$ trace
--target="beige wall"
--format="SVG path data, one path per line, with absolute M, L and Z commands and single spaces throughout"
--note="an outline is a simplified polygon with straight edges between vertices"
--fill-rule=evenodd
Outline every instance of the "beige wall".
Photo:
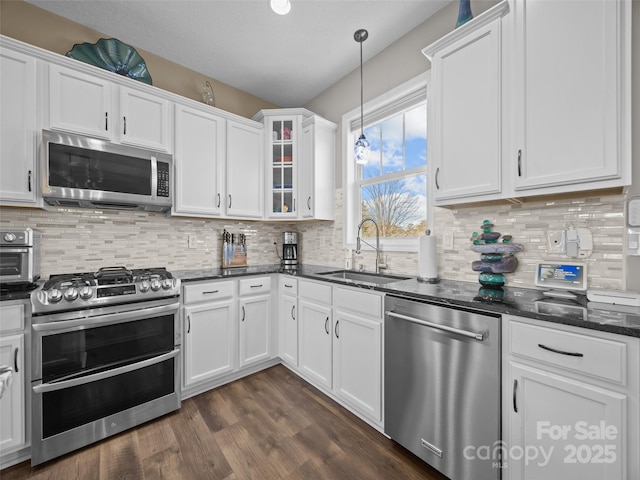
M 0 33 L 4 35 L 59 54 L 64 55 L 77 43 L 94 43 L 101 38 L 110 38 L 109 32 L 98 32 L 20 0 L 0 0 Z M 215 93 L 217 107 L 221 109 L 250 119 L 257 111 L 267 108 L 278 108 L 278 106 L 254 96 L 150 53 L 136 48 L 146 64 L 153 81 L 154 86 L 194 100 L 201 101 L 201 91 L 208 79 L 211 83 Z

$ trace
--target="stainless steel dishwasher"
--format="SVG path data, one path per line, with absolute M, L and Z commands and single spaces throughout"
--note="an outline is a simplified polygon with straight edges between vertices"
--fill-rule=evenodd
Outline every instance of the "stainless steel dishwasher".
M 384 409 L 386 434 L 452 480 L 480 480 L 500 478 L 499 459 L 490 455 L 501 445 L 500 398 L 500 317 L 453 309 L 387 295 L 385 302 Z

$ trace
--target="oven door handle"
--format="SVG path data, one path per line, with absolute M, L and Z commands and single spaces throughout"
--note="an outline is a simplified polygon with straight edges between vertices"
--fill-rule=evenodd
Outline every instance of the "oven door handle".
M 60 390 L 101 380 L 147 367 L 167 360 L 171 358 L 177 357 L 179 353 L 179 348 L 158 356 L 132 364 L 106 371 L 60 382 L 46 383 L 32 387 L 34 393 L 38 394 Z
M 83 317 L 78 319 L 66 320 L 44 323 L 32 324 L 33 330 L 37 332 L 47 332 L 77 328 L 91 328 L 111 324 L 119 323 L 137 318 L 143 319 L 146 317 L 156 316 L 159 314 L 169 314 L 177 312 L 180 303 L 176 302 L 171 304 L 145 308 L 124 312 L 96 316 L 92 319 L 100 318 L 100 320 L 87 326 L 87 319 L 93 317 Z

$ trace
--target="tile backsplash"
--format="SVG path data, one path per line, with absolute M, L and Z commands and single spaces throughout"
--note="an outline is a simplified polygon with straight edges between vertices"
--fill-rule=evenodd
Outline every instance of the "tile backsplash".
M 336 190 L 336 220 L 293 223 L 203 219 L 187 217 L 170 217 L 157 213 L 51 207 L 47 210 L 5 207 L 0 208 L 0 229 L 33 227 L 42 233 L 42 252 L 41 273 L 45 278 L 52 274 L 76 271 L 92 271 L 105 266 L 125 265 L 130 268 L 165 266 L 170 270 L 217 268 L 221 265 L 222 229 L 247 235 L 248 265 L 278 264 L 283 231 L 298 231 L 301 243 L 299 250 L 301 263 L 342 267 L 344 262 L 342 211 L 342 189 Z M 619 289 L 623 286 L 623 265 L 624 195 L 613 196 L 451 209 L 436 208 L 434 231 L 438 239 L 438 269 L 440 278 L 476 282 L 477 275 L 469 265 L 480 256 L 470 250 L 470 236 L 486 218 L 495 224 L 494 231 L 513 236 L 513 242 L 524 245 L 524 251 L 517 254 L 519 265 L 515 273 L 505 275 L 509 286 L 533 287 L 534 262 L 549 259 L 571 260 L 567 257 L 554 257 L 547 254 L 546 233 L 549 229 L 566 229 L 570 226 L 589 228 L 593 236 L 593 254 L 585 261 L 589 268 L 589 287 Z M 409 252 L 384 252 L 388 259 L 389 272 L 401 274 L 418 275 L 418 254 Z M 374 252 L 364 252 L 353 259 L 371 270 L 374 264 Z M 442 239 L 445 232 L 454 236 L 453 248 L 444 250 Z M 194 248 L 189 248 L 189 236 L 192 240 Z

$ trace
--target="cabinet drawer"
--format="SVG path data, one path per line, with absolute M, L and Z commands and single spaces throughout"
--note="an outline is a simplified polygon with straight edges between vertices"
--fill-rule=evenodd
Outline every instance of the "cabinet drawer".
M 271 277 L 257 277 L 251 278 L 243 279 L 239 281 L 239 294 L 240 296 L 256 294 L 263 293 L 270 293 L 271 287 Z
M 339 309 L 356 313 L 375 318 L 382 318 L 382 298 L 380 295 L 357 290 L 338 287 L 334 287 L 334 306 Z
M 603 379 L 620 384 L 626 384 L 627 345 L 623 342 L 618 342 L 586 335 L 516 322 L 512 322 L 510 343 L 512 354 L 551 364 L 560 368 Z
M 299 293 L 300 297 L 324 304 L 331 305 L 331 292 L 332 290 L 331 285 L 325 284 L 301 281 L 299 283 Z
M 279 290 L 280 294 L 297 295 L 298 289 L 298 283 L 296 279 L 288 275 L 281 275 L 279 279 Z
M 233 297 L 234 291 L 233 281 L 224 281 L 220 282 L 212 282 L 184 285 L 184 295 L 183 302 L 187 304 L 208 301 L 223 299 Z
M 24 304 L 15 304 L 11 305 L 4 305 L 0 306 L 0 331 L 5 332 L 16 330 L 23 330 L 24 326 L 25 306 Z

